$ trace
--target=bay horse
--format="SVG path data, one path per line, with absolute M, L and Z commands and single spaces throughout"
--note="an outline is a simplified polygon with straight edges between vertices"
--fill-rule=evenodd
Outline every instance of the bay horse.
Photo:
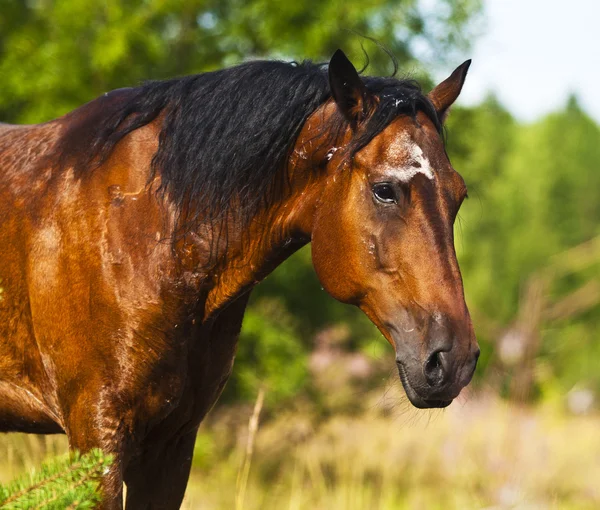
M 67 434 L 70 447 L 84 452 L 96 447 L 114 455 L 115 461 L 102 478 L 103 508 L 123 508 L 123 481 L 127 486 L 126 508 L 179 508 L 188 479 L 197 427 L 219 396 L 231 372 L 244 312 L 252 288 L 292 253 L 311 241 L 313 265 L 322 285 L 334 299 L 360 307 L 395 349 L 400 378 L 410 402 L 419 408 L 447 407 L 472 377 L 479 352 L 465 299 L 453 241 L 453 223 L 466 193 L 465 182 L 449 163 L 442 134 L 444 119 L 463 86 L 470 60 L 425 96 L 414 81 L 361 76 L 340 49 L 327 65 L 257 60 L 227 69 L 110 92 L 54 121 L 32 126 L 0 125 L 0 431 Z

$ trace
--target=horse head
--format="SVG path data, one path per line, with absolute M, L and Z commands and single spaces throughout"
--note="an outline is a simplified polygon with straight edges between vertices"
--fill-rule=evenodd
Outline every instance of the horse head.
M 462 280 L 454 246 L 453 225 L 459 209 L 467 194 L 464 180 L 453 168 L 445 151 L 441 128 L 449 108 L 459 95 L 470 62 L 466 62 L 427 96 L 420 96 L 421 107 L 409 90 L 394 90 L 385 79 L 368 87 L 342 52 L 338 51 L 330 61 L 329 76 L 332 100 L 317 117 L 340 116 L 347 122 L 347 130 L 337 139 L 337 145 L 325 151 L 322 185 L 310 228 L 313 264 L 322 285 L 335 299 L 356 305 L 368 316 L 394 348 L 401 381 L 412 404 L 419 408 L 446 407 L 471 380 L 480 354 L 464 296 Z M 412 112 L 394 115 L 393 109 L 401 111 L 406 102 L 413 102 Z

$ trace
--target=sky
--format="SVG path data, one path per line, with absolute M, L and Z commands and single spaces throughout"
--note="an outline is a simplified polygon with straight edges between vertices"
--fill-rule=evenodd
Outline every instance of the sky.
M 480 36 L 476 39 L 470 54 L 473 60 L 460 100 L 465 105 L 478 104 L 489 90 L 494 91 L 504 105 L 520 120 L 532 121 L 551 111 L 562 108 L 571 92 L 576 93 L 584 110 L 600 123 L 600 0 L 484 0 L 484 21 Z M 446 75 L 453 69 L 446 69 Z M 445 77 L 441 72 L 438 78 Z

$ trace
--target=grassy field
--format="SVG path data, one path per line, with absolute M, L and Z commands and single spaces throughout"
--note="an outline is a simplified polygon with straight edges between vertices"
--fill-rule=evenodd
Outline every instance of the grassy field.
M 465 396 L 444 411 L 412 411 L 395 384 L 384 392 L 380 389 L 367 393 L 348 392 L 346 399 L 354 398 L 360 404 L 351 409 L 339 397 L 318 405 L 302 397 L 280 410 L 264 411 L 248 439 L 252 406 L 216 409 L 204 425 L 198 437 L 193 469 L 183 509 L 287 509 L 291 510 L 434 509 L 589 509 L 600 508 L 600 415 L 572 416 L 557 406 L 517 407 L 487 395 Z M 66 447 L 64 436 L 44 437 L 4 434 L 0 439 L 0 481 L 5 481 L 39 464 L 44 457 L 62 452 Z M 247 481 L 241 468 L 245 460 Z

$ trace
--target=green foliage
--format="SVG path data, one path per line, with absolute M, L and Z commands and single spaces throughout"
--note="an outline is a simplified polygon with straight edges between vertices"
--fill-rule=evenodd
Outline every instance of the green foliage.
M 98 488 L 99 478 L 108 468 L 112 461 L 112 457 L 104 454 L 99 450 L 93 450 L 83 456 L 75 453 L 54 459 L 37 470 L 20 478 L 6 486 L 0 486 L 0 506 L 7 510 L 37 509 L 54 510 L 94 508 L 101 500 Z
M 326 60 L 340 46 L 359 62 L 364 58 L 360 45 L 365 43 L 372 57 L 372 73 L 390 72 L 389 57 L 357 33 L 375 38 L 392 50 L 406 70 L 418 68 L 414 47 L 425 48 L 432 55 L 444 55 L 451 49 L 467 45 L 470 23 L 480 10 L 480 0 L 436 0 L 433 9 L 424 10 L 419 0 L 307 0 L 299 3 L 280 0 L 128 0 L 106 0 L 99 2 L 84 0 L 0 0 L 0 120 L 7 122 L 40 122 L 62 114 L 111 89 L 135 85 L 144 80 L 157 79 L 199 72 L 237 63 L 247 58 L 270 56 L 297 59 Z
M 467 181 L 471 198 L 463 206 L 457 226 L 457 247 L 464 277 L 467 300 L 476 317 L 485 318 L 505 329 L 515 318 L 525 281 L 533 274 L 549 265 L 553 256 L 600 234 L 600 127 L 581 110 L 575 98 L 571 98 L 564 110 L 550 115 L 531 125 L 518 125 L 494 98 L 490 98 L 475 109 L 453 111 L 450 123 L 449 152 L 454 165 Z M 584 313 L 561 321 L 542 331 L 542 346 L 537 362 L 549 369 L 551 377 L 560 380 L 563 392 L 578 382 L 589 384 L 600 392 L 600 382 L 593 364 L 584 360 L 598 359 L 597 332 L 600 322 L 600 305 Z M 556 300 L 599 275 L 600 261 L 586 272 L 568 275 L 555 281 L 549 291 Z M 495 338 L 483 327 L 477 332 L 485 351 L 492 351 Z
M 238 348 L 237 357 L 241 360 L 236 367 L 225 396 L 249 400 L 255 399 L 259 386 L 265 386 L 267 390 L 267 399 L 272 402 L 293 396 L 303 385 L 307 374 L 306 351 L 299 338 L 295 320 L 280 301 L 275 299 L 263 299 L 255 301 L 245 314 L 243 329 Z

